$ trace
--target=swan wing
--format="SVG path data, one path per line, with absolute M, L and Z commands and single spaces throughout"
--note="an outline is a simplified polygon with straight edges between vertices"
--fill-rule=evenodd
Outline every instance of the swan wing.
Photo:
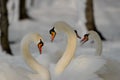
M 74 73 L 85 74 L 89 74 L 94 73 L 100 69 L 102 67 L 103 67 L 106 61 L 101 57 L 100 56 L 86 55 L 82 55 L 80 56 L 79 56 L 71 61 L 70 65 L 69 65 L 67 69 L 70 73 L 72 70 L 72 74 L 74 71 Z
M 79 56 L 73 59 L 69 65 L 65 70 L 59 77 L 54 77 L 53 75 L 53 80 L 104 80 L 98 76 L 96 72 L 102 68 L 105 64 L 106 62 L 103 58 L 99 56 L 87 55 L 82 55 L 80 56 Z M 53 72 L 53 71 L 54 70 L 50 71 Z
M 106 62 L 103 58 L 99 56 L 87 55 L 80 55 L 82 56 L 78 56 L 78 57 L 73 59 L 69 65 L 61 75 L 57 77 L 53 76 L 55 75 L 54 72 L 55 64 L 52 64 L 51 67 L 50 71 L 52 76 L 53 74 L 52 79 L 55 80 L 104 80 L 98 76 L 95 72 L 98 72 L 96 71 L 100 70 L 101 66 L 102 68 Z
M 120 73 L 120 69 L 119 65 L 120 67 L 120 62 L 116 60 L 108 58 L 105 58 L 107 61 L 104 68 L 99 71 L 99 75 L 106 80 L 119 80 L 120 79 L 120 75 L 119 77 Z

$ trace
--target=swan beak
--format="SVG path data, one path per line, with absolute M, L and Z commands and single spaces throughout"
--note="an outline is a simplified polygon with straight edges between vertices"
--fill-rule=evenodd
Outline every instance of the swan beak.
M 89 40 L 88 35 L 89 37 L 89 34 L 85 34 L 82 40 L 81 39 L 82 44 L 83 44 Z
M 40 39 L 40 42 L 38 44 L 38 48 L 41 55 L 42 53 L 42 48 L 44 44 Z
M 55 32 L 51 32 L 51 42 L 53 42 L 56 35 L 56 33 Z

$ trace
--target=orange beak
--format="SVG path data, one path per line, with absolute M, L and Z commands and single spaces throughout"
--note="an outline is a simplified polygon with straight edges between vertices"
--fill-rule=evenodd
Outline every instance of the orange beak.
M 89 40 L 88 36 L 83 36 L 85 37 L 81 40 L 82 44 L 83 44 Z
M 56 33 L 55 32 L 51 32 L 51 42 L 53 42 L 56 35 Z
M 38 44 L 38 48 L 41 55 L 42 53 L 42 44 Z

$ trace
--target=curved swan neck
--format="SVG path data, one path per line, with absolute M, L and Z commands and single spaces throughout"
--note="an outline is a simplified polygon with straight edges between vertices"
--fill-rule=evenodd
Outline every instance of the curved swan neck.
M 23 55 L 24 58 L 26 62 L 32 69 L 38 73 L 43 80 L 50 80 L 50 78 L 49 71 L 36 61 L 31 54 L 29 50 L 29 46 L 31 42 L 35 42 L 37 45 L 37 40 L 38 42 L 40 38 L 41 39 L 40 35 L 36 33 L 32 33 L 27 35 L 23 38 L 23 39 L 21 43 L 21 48 Z
M 96 55 L 99 55 L 100 56 L 102 52 L 102 43 L 101 39 L 98 34 L 97 32 L 93 31 L 89 31 L 89 33 L 94 40 L 96 44 Z
M 57 75 L 61 74 L 70 62 L 72 59 L 74 55 L 76 48 L 76 34 L 75 34 L 73 29 L 67 24 L 63 22 L 60 22 L 55 24 L 55 29 L 60 32 L 65 32 L 66 33 L 68 38 L 67 43 L 68 43 L 66 49 L 66 50 L 61 58 L 56 65 L 55 70 L 55 74 Z

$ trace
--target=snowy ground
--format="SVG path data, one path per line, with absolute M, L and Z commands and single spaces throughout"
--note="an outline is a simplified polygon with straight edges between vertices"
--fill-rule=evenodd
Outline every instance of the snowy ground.
M 0 63 L 3 59 L 3 61 L 7 61 L 6 62 L 6 64 L 3 63 L 3 67 L 2 65 L 1 68 L 4 67 L 9 70 L 11 70 L 11 71 L 8 71 L 9 73 L 13 71 L 12 75 L 13 73 L 12 77 L 15 77 L 13 72 L 18 72 L 10 69 L 9 69 L 10 67 L 8 63 L 7 62 L 9 62 L 12 64 L 17 65 L 16 69 L 21 72 L 21 74 L 25 71 L 23 71 L 17 68 L 19 67 L 25 67 L 23 68 L 29 70 L 21 56 L 20 45 L 20 43 L 24 35 L 31 32 L 37 32 L 41 34 L 44 37 L 45 45 L 43 48 L 43 53 L 55 53 L 58 51 L 64 51 L 64 47 L 66 47 L 66 36 L 63 34 L 59 34 L 57 35 L 55 40 L 54 43 L 51 43 L 50 40 L 49 30 L 51 29 L 53 24 L 57 21 L 64 21 L 71 25 L 74 29 L 77 29 L 79 34 L 82 35 L 84 34 L 80 34 L 85 32 L 86 31 L 81 32 L 84 27 L 84 25 L 85 19 L 83 15 L 84 11 L 84 7 L 85 0 L 81 0 L 81 2 L 78 7 L 76 1 L 78 0 L 65 0 L 67 1 L 61 0 L 51 0 L 56 2 L 52 3 L 47 3 L 47 0 L 46 1 L 36 0 L 36 2 L 33 8 L 30 8 L 29 13 L 35 20 L 31 20 L 15 21 L 13 20 L 14 22 L 11 21 L 9 29 L 9 39 L 10 41 L 14 41 L 16 42 L 15 44 L 11 44 L 12 51 L 14 54 L 15 55 L 14 58 L 12 58 L 1 53 L 5 53 L 0 49 L 1 56 L 0 54 Z M 103 51 L 102 56 L 115 60 L 120 61 L 120 25 L 119 21 L 120 17 L 120 4 L 119 6 L 120 0 L 96 0 L 94 1 L 95 5 L 95 18 L 97 25 L 97 27 L 103 34 L 107 39 L 107 41 L 103 42 Z M 94 54 L 95 50 L 92 44 L 89 44 L 81 47 L 78 39 L 77 49 L 76 52 L 76 56 L 83 54 L 95 55 Z M 32 52 L 36 54 L 33 54 L 34 56 L 38 56 L 39 54 L 40 53 L 35 53 L 36 52 L 37 48 L 33 45 L 30 46 Z M 20 78 L 20 76 L 15 76 L 19 79 L 29 80 L 28 79 L 24 77 L 22 78 Z M 0 74 L 0 78 L 4 78 L 2 72 Z M 81 24 L 76 24 L 80 21 L 77 20 L 81 20 Z M 96 77 L 95 80 L 99 80 L 100 79 Z M 63 78 L 59 78 L 61 79 L 65 79 L 64 76 Z M 85 78 L 79 78 L 82 80 Z M 91 80 L 86 78 L 85 80 Z M 43 5 L 38 5 L 41 3 Z M 3 79 L 1 80 L 5 80 L 7 79 Z M 11 16 L 12 17 L 14 18 L 15 17 Z M 37 57 L 35 58 L 40 58 L 38 57 Z M 7 64 L 7 68 L 6 66 Z

